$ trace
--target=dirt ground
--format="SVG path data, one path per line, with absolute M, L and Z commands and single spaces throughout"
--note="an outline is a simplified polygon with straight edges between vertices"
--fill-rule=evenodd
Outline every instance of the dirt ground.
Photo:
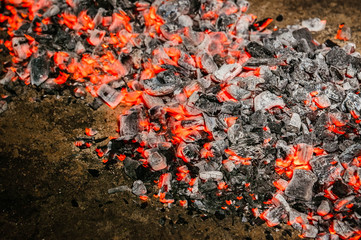
M 121 185 L 130 185 L 131 181 L 124 175 L 121 165 L 115 165 L 106 169 L 93 152 L 94 148 L 80 151 L 74 145 L 75 137 L 84 135 L 84 129 L 89 126 L 99 131 L 99 137 L 116 136 L 116 118 L 121 111 L 122 107 L 112 110 L 105 105 L 95 111 L 85 104 L 90 101 L 76 99 L 66 92 L 58 96 L 48 95 L 29 86 L 15 88 L 17 95 L 9 105 L 7 111 L 0 115 L 0 239 L 161 239 L 298 239 L 298 234 L 287 225 L 277 228 L 269 228 L 264 224 L 257 226 L 242 222 L 239 218 L 228 216 L 222 221 L 213 216 L 204 216 L 177 206 L 170 209 L 166 208 L 153 199 L 143 202 L 130 193 L 124 192 L 111 195 L 107 193 L 107 189 Z M 343 22 L 352 29 L 353 35 L 351 42 L 361 45 L 361 25 L 359 19 L 361 11 L 361 2 L 357 0 L 332 1 L 296 0 L 253 0 L 249 11 L 262 19 L 268 17 L 275 18 L 281 14 L 284 21 L 272 23 L 280 27 L 298 23 L 303 19 L 317 17 L 328 20 L 325 31 L 313 35 L 320 43 L 329 38 L 333 39 L 339 24 Z M 0 94 L 7 93 L 0 85 Z

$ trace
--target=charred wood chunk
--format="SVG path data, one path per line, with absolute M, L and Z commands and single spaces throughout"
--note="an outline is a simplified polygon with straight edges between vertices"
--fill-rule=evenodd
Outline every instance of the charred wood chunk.
M 162 96 L 167 95 L 173 93 L 176 88 L 180 85 L 181 81 L 180 77 L 176 75 L 173 71 L 169 70 L 170 71 L 165 71 L 160 73 L 155 77 L 150 79 L 144 80 L 143 84 L 146 93 L 153 96 Z
M 38 86 L 48 79 L 49 71 L 49 61 L 44 57 L 46 56 L 40 56 L 36 58 L 33 58 L 30 63 L 31 71 L 30 77 L 31 81 L 32 84 Z
M 208 95 L 202 94 L 199 98 L 195 104 L 195 106 L 204 112 L 207 113 L 212 116 L 216 116 L 219 112 L 221 108 L 222 105 L 221 104 L 216 97 L 217 96 L 212 95 Z
M 306 201 L 310 201 L 312 198 L 312 193 L 313 195 L 312 189 L 314 184 L 317 180 L 317 178 L 315 174 L 307 170 L 298 169 L 294 170 L 292 178 L 285 190 L 285 194 L 290 197 L 293 197 L 297 199 L 302 199 Z
M 251 42 L 246 46 L 246 50 L 252 57 L 259 58 L 272 58 L 274 57 L 272 52 L 263 46 L 256 42 Z
M 342 49 L 338 47 L 334 47 L 325 55 L 326 63 L 332 66 L 334 66 L 340 69 L 345 69 L 351 63 L 352 57 L 349 55 Z

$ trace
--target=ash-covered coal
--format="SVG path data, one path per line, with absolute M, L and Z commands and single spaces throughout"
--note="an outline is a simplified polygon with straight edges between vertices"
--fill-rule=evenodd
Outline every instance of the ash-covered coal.
M 133 107 L 119 116 L 119 136 L 95 151 L 105 164 L 122 162 L 126 174 L 135 181 L 132 186 L 121 186 L 109 189 L 109 193 L 129 191 L 145 200 L 152 196 L 156 187 L 159 201 L 170 206 L 175 203 L 223 217 L 227 214 L 240 217 L 244 221 L 258 222 L 261 217 L 269 226 L 287 223 L 300 231 L 304 237 L 323 239 L 359 239 L 361 232 L 361 135 L 361 99 L 360 92 L 361 70 L 361 56 L 349 42 L 343 49 L 330 41 L 322 44 L 313 39 L 310 30 L 323 30 L 325 22 L 318 19 L 304 20 L 301 25 L 272 32 L 266 28 L 272 19 L 257 21 L 254 15 L 247 13 L 248 1 L 158 1 L 151 2 L 109 1 L 38 1 L 36 5 L 29 1 L 8 1 L 1 17 L 2 25 L 7 27 L 10 39 L 3 41 L 13 57 L 12 65 L 0 83 L 7 84 L 18 81 L 51 91 L 60 87 L 73 89 L 75 97 L 84 97 L 87 93 L 95 97 L 91 107 L 97 109 L 102 101 L 113 108 L 123 103 Z M 88 132 L 89 137 L 79 138 L 76 145 L 81 148 L 88 148 L 105 140 Z M 1 111 L 6 110 L 6 101 L 1 100 Z

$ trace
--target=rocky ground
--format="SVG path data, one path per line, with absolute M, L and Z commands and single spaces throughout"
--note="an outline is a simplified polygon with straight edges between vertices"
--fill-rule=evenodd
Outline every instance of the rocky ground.
M 239 218 L 228 216 L 222 220 L 215 217 L 202 215 L 177 206 L 170 209 L 164 207 L 154 199 L 144 202 L 127 192 L 108 195 L 107 190 L 115 186 L 131 184 L 131 182 L 123 173 L 121 165 L 115 165 L 106 169 L 93 152 L 94 148 L 80 151 L 73 145 L 77 136 L 83 136 L 85 127 L 91 127 L 99 131 L 99 137 L 116 136 L 116 118 L 124 107 L 120 106 L 113 111 L 105 105 L 96 111 L 87 106 L 90 99 L 80 100 L 70 96 L 66 91 L 57 96 L 48 95 L 29 86 L 23 87 L 15 87 L 17 95 L 9 105 L 8 110 L 0 115 L 0 235 L 3 239 L 161 239 L 298 239 L 298 234 L 287 225 L 277 228 L 268 228 L 264 223 L 256 226 L 241 222 Z M 249 11 L 262 19 L 268 17 L 275 18 L 282 14 L 283 21 L 274 21 L 273 26 L 283 27 L 289 24 L 296 24 L 305 19 L 316 17 L 327 20 L 326 29 L 320 33 L 315 33 L 314 37 L 320 42 L 331 39 L 340 44 L 345 44 L 333 38 L 341 22 L 352 28 L 352 43 L 361 44 L 361 27 L 359 19 L 361 4 L 360 0 L 346 0 L 342 1 L 322 0 L 318 1 L 306 0 L 302 1 L 292 0 L 253 0 Z M 1 68 L 8 57 L 2 55 Z M 6 90 L 0 85 L 0 94 L 6 94 Z

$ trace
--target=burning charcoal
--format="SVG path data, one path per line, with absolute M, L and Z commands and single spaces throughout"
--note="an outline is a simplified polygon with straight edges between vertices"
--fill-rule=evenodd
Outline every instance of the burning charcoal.
M 104 85 L 101 85 L 97 92 L 98 96 L 108 105 L 112 108 L 115 108 L 121 101 L 122 100 L 120 92 L 117 91 L 108 85 L 106 84 L 102 84 Z
M 237 76 L 242 70 L 242 66 L 239 64 L 235 63 L 233 64 L 226 64 L 222 65 L 219 69 L 214 72 L 214 76 L 221 82 L 229 81 L 230 80 Z
M 30 63 L 31 69 L 30 77 L 31 79 L 31 83 L 37 86 L 41 85 L 42 83 L 48 79 L 49 69 L 49 61 L 44 57 L 46 56 L 40 56 L 36 58 L 33 58 Z
M 317 235 L 319 231 L 318 232 L 318 228 L 312 225 L 308 224 L 304 224 L 302 228 L 302 237 L 309 238 L 315 238 Z
M 178 147 L 177 153 L 178 157 L 181 157 L 185 162 L 190 163 L 194 163 L 198 162 L 199 156 L 199 147 L 195 144 L 189 144 L 181 143 Z
M 327 200 L 323 200 L 319 206 L 318 206 L 317 210 L 317 214 L 321 216 L 324 216 L 328 214 L 331 210 L 331 205 L 329 201 Z
M 339 28 L 335 37 L 335 38 L 340 40 L 347 41 L 351 39 L 351 29 L 350 27 L 346 27 L 344 24 L 340 24 Z
M 340 166 L 336 165 L 336 166 L 332 165 L 331 162 L 339 160 L 333 155 L 323 155 L 325 156 L 320 156 L 314 157 L 311 161 L 310 159 L 310 164 L 312 168 L 312 170 L 317 177 L 320 184 L 330 183 L 328 182 L 333 181 L 339 176 L 339 174 Z
M 351 56 L 347 54 L 344 50 L 338 47 L 334 47 L 327 53 L 325 57 L 326 61 L 327 64 L 331 65 L 340 69 L 346 69 L 348 65 L 351 61 Z
M 297 150 L 296 148 L 297 154 L 297 160 L 295 160 L 295 163 L 298 164 L 302 165 L 307 164 L 311 159 L 313 155 L 313 146 L 302 143 L 301 143 L 297 145 Z
M 266 221 L 268 226 L 275 226 L 281 223 L 282 215 L 285 214 L 285 210 L 281 207 L 271 207 L 268 209 L 263 213 L 262 212 L 261 218 Z
M 304 223 L 308 223 L 307 214 L 301 213 L 294 209 L 291 209 L 289 213 L 289 223 L 291 223 L 292 227 L 293 227 L 297 230 L 302 231 Z
M 24 37 L 16 37 L 12 39 L 12 46 L 14 50 L 15 56 L 16 56 L 23 60 L 26 59 L 31 56 L 30 47 L 26 38 Z
M 164 106 L 164 103 L 162 99 L 161 98 L 152 96 L 145 93 L 144 94 L 143 92 L 142 97 L 146 106 L 150 109 L 157 106 Z
M 233 161 L 227 160 L 223 160 L 222 162 L 223 166 L 228 172 L 232 172 L 235 168 L 236 167 Z
M 317 180 L 317 178 L 315 174 L 314 174 L 310 171 L 299 169 L 295 169 L 293 173 L 293 176 L 291 180 L 287 186 L 285 190 L 285 194 L 290 197 L 298 198 L 299 199 L 303 199 L 306 201 L 310 201 L 312 198 L 312 189 L 314 184 Z
M 301 23 L 303 27 L 307 28 L 311 31 L 321 31 L 325 29 L 326 24 L 326 20 L 321 20 L 318 18 L 311 18 L 313 19 L 303 20 L 302 23 Z
M 349 239 L 354 233 L 354 232 L 347 223 L 343 222 L 339 220 L 334 220 L 332 223 L 332 227 L 335 232 L 343 238 L 341 239 Z
M 131 189 L 127 186 L 123 185 L 124 186 L 120 186 L 113 188 L 108 189 L 108 194 L 113 194 L 119 192 L 125 192 L 129 191 L 130 193 Z
M 96 110 L 104 104 L 104 102 L 99 98 L 94 98 L 92 103 L 89 104 L 90 107 L 94 110 Z
M 148 158 L 147 158 L 149 166 L 155 171 L 158 171 L 166 168 L 167 166 L 166 158 L 161 154 L 157 152 L 150 152 Z
M 258 58 L 273 58 L 273 56 L 272 52 L 256 42 L 250 42 L 246 47 L 247 52 L 253 57 Z
M 313 98 L 314 103 L 318 106 L 316 107 L 322 108 L 320 109 L 326 108 L 331 106 L 331 103 L 329 99 L 326 95 L 318 95 L 318 96 Z
M 211 180 L 215 181 L 219 181 L 223 179 L 223 173 L 219 171 L 203 171 L 205 172 L 200 172 L 200 176 L 199 174 L 200 179 L 204 180 L 205 181 Z
M 136 180 L 138 181 L 133 182 L 132 191 L 132 193 L 138 196 L 141 196 L 146 194 L 147 192 L 147 190 L 144 184 L 141 180 Z
M 169 70 L 168 71 L 164 71 L 160 73 L 155 77 L 150 79 L 144 80 L 143 83 L 145 90 L 146 93 L 153 96 L 162 96 L 167 95 L 174 92 L 174 90 L 178 87 L 181 82 L 181 80 L 179 76 L 175 75 L 173 71 Z
M 265 91 L 255 97 L 254 100 L 254 107 L 255 111 L 262 110 L 268 110 L 274 107 L 279 107 L 283 108 L 285 105 L 285 104 L 282 98 L 280 98 L 268 91 Z

